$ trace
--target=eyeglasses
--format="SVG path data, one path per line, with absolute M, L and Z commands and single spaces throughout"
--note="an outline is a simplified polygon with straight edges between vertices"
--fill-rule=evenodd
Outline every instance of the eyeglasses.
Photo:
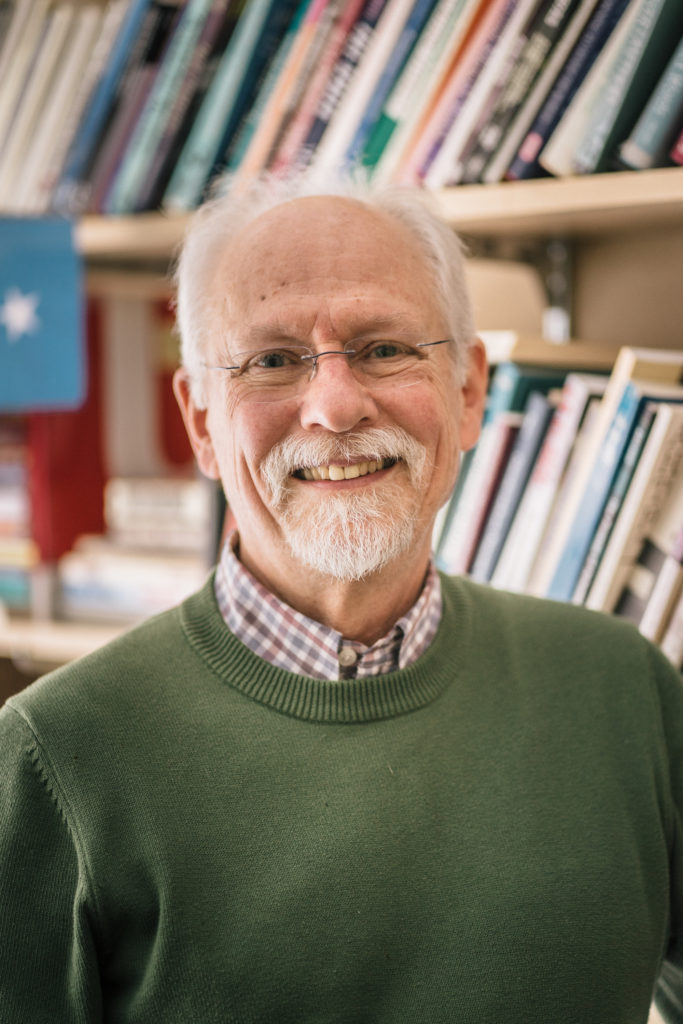
M 435 346 L 449 343 L 451 338 L 437 341 L 412 344 L 395 341 L 375 340 L 362 344 L 350 342 L 341 349 L 316 352 L 305 346 L 291 345 L 235 353 L 233 365 L 214 365 L 204 364 L 206 369 L 227 371 L 253 389 L 261 400 L 279 400 L 290 397 L 313 378 L 320 358 L 324 356 L 345 356 L 356 379 L 366 386 L 376 386 L 400 376 L 406 384 L 412 383 L 411 377 L 418 366 L 428 355 L 424 350 Z

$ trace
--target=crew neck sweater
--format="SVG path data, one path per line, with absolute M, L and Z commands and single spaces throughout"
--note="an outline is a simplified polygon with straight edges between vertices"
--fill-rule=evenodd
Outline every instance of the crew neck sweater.
M 0 711 L 0 1020 L 5 1024 L 314 1024 L 534 1024 L 643 1024 L 663 958 L 662 1005 L 671 1021 L 683 1021 L 678 937 L 682 911 L 680 809 L 683 804 L 683 700 L 678 673 L 629 626 L 579 608 L 503 594 L 467 581 L 443 579 L 444 614 L 436 638 L 418 662 L 395 674 L 333 683 L 292 675 L 258 658 L 228 631 L 216 606 L 212 581 L 182 605 L 28 688 Z

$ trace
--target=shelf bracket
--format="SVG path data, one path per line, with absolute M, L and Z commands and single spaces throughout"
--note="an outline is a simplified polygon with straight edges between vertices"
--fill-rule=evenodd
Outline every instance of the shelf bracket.
M 528 264 L 536 271 L 545 296 L 546 302 L 542 323 L 542 334 L 546 341 L 556 344 L 567 344 L 572 337 L 573 315 L 573 286 L 574 242 L 564 237 L 538 238 L 515 238 L 470 236 L 465 238 L 467 249 L 470 255 L 485 259 L 500 259 Z

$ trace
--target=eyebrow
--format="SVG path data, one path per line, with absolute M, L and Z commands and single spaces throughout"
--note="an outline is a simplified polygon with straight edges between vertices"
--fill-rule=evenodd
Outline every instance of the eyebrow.
M 349 318 L 348 330 L 346 340 L 360 340 L 367 337 L 382 335 L 398 340 L 404 337 L 412 337 L 420 333 L 420 327 L 416 321 L 402 314 L 387 314 L 374 317 L 359 317 L 357 328 L 355 328 L 353 319 Z M 287 342 L 303 345 L 300 335 L 291 329 L 291 324 L 275 321 L 267 324 L 251 324 L 240 336 L 239 344 L 254 345 Z

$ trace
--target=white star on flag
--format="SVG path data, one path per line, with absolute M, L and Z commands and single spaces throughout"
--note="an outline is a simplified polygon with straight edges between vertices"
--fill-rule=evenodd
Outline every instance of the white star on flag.
M 40 319 L 35 312 L 40 300 L 38 293 L 22 293 L 18 288 L 11 288 L 5 294 L 5 300 L 3 305 L 0 309 L 0 323 L 4 324 L 10 342 L 17 342 L 24 334 L 31 335 L 40 329 Z

